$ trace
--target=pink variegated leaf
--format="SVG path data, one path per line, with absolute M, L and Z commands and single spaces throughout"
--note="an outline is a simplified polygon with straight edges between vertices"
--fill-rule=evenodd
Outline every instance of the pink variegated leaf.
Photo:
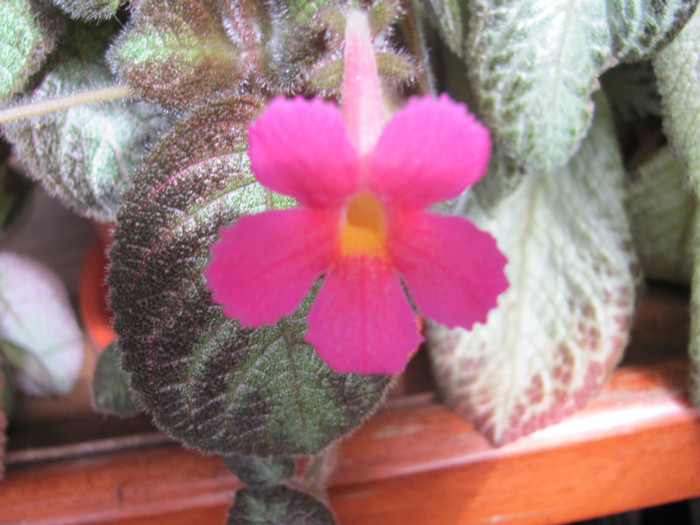
M 428 338 L 430 353 L 438 383 L 446 403 L 498 446 L 550 425 L 583 406 L 600 388 L 620 358 L 628 338 L 634 306 L 638 263 L 632 249 L 628 222 L 623 205 L 625 198 L 624 173 L 605 101 L 597 101 L 595 122 L 580 151 L 567 166 L 546 176 L 529 175 L 513 191 L 496 200 L 482 194 L 487 188 L 478 185 L 466 208 L 466 215 L 495 236 L 509 261 L 505 271 L 512 287 L 499 298 L 499 306 L 489 314 L 487 321 L 469 331 L 430 325 Z

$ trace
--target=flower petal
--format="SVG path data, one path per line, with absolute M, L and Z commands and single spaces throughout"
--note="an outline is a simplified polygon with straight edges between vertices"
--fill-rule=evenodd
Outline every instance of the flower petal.
M 334 104 L 325 102 L 320 99 L 307 100 L 299 97 L 292 99 L 278 98 L 272 101 L 249 130 L 251 169 L 261 184 L 277 192 L 291 196 L 303 204 L 315 208 L 335 208 L 343 204 L 348 196 L 357 190 L 359 182 L 359 156 L 348 138 L 340 110 Z
M 238 320 L 245 326 L 275 323 L 281 316 L 292 314 L 313 284 L 332 261 L 337 233 L 337 214 L 326 214 L 303 208 L 295 208 L 242 216 L 232 227 L 220 229 L 220 239 L 212 248 L 213 257 L 204 272 L 213 300 L 222 305 L 227 316 Z
M 416 350 L 422 339 L 418 331 L 416 317 L 406 297 L 398 277 L 390 266 L 380 259 L 367 257 L 353 257 L 340 260 L 328 272 L 308 316 L 309 328 L 305 339 L 313 345 L 323 360 L 336 371 L 370 374 L 376 373 L 393 374 L 403 370 L 411 354 Z
M 401 213 L 392 219 L 387 248 L 398 271 L 406 285 L 421 314 L 449 327 L 460 326 L 469 330 L 475 322 L 484 322 L 490 310 L 496 306 L 498 296 L 508 288 L 508 282 L 504 271 L 507 260 L 498 248 L 495 239 L 488 233 L 482 231 L 465 219 L 455 216 L 443 216 L 427 212 Z
M 484 173 L 487 167 L 491 149 L 491 144 L 488 130 L 469 113 L 464 105 L 452 101 L 445 95 L 436 99 L 429 97 L 410 99 L 404 108 L 396 112 L 384 130 L 369 160 L 369 187 L 378 194 L 389 198 L 389 202 L 401 207 L 423 208 L 440 201 L 458 196 L 466 187 L 476 182 Z

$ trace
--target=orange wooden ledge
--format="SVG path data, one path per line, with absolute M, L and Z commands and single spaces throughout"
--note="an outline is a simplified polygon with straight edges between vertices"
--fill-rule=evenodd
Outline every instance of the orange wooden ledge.
M 430 393 L 396 399 L 341 444 L 338 465 L 331 481 L 330 500 L 341 525 L 437 524 L 441 525 L 491 523 L 524 524 L 561 523 L 700 495 L 700 419 L 683 397 L 688 365 L 680 359 L 662 364 L 619 369 L 601 394 L 586 409 L 557 425 L 499 449 L 494 449 L 468 425 L 435 401 Z M 51 462 L 25 462 L 21 451 L 11 453 L 6 479 L 0 485 L 0 524 L 97 524 L 223 524 L 229 503 L 240 484 L 216 456 L 203 456 L 166 442 L 161 434 L 145 434 L 138 438 L 115 438 L 81 448 L 78 458 L 69 444 Z

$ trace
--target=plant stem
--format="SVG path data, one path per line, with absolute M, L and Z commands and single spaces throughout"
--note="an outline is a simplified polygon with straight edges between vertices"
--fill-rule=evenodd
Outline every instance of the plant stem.
M 28 103 L 23 105 L 11 107 L 0 110 L 0 124 L 6 122 L 38 115 L 91 103 L 100 102 L 126 97 L 130 95 L 131 91 L 127 85 L 114 85 L 112 86 L 89 90 L 51 99 Z

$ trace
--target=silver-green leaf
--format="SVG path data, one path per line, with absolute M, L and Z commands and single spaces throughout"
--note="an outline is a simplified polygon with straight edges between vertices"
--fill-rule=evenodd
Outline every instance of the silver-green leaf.
M 16 385 L 20 390 L 33 395 L 49 395 L 64 394 L 71 390 L 82 366 L 84 351 L 83 335 L 74 316 L 66 290 L 58 277 L 45 266 L 29 258 L 2 251 L 0 255 L 0 352 L 12 368 Z
M 675 37 L 696 9 L 698 0 L 607 0 L 608 16 L 613 42 L 613 52 L 616 58 L 625 61 L 635 61 L 652 55 Z
M 696 198 L 689 185 L 683 165 L 673 156 L 670 146 L 664 146 L 633 173 L 629 182 L 630 196 L 628 207 L 634 242 L 646 277 L 685 284 L 690 284 L 694 265 L 694 217 L 697 206 Z
M 563 165 L 577 149 L 589 126 L 593 108 L 591 96 L 597 85 L 597 78 L 610 57 L 611 38 L 607 22 L 606 7 L 602 0 L 579 2 L 572 0 L 526 0 L 514 2 L 501 2 L 494 0 L 470 0 L 469 27 L 465 48 L 469 79 L 476 97 L 478 113 L 493 131 L 496 140 L 529 171 L 547 173 Z
M 494 235 L 509 260 L 506 270 L 511 285 L 483 325 L 476 325 L 471 332 L 430 325 L 429 350 L 438 385 L 448 406 L 470 421 L 493 442 L 500 445 L 556 422 L 584 405 L 590 396 L 596 393 L 622 355 L 630 329 L 638 270 L 623 202 L 626 196 L 623 170 L 607 105 L 599 98 L 594 125 L 578 153 L 566 167 L 545 175 L 530 175 L 499 200 L 483 194 L 489 187 L 477 186 L 466 207 L 466 215 Z
M 131 183 L 132 172 L 139 163 L 145 148 L 168 123 L 159 109 L 135 100 L 105 102 L 80 106 L 7 123 L 5 127 L 6 136 L 14 143 L 17 154 L 27 167 L 32 177 L 42 183 L 47 191 L 80 214 L 101 221 L 114 221 L 124 193 Z M 106 39 L 82 27 L 74 31 L 73 53 L 48 74 L 26 101 L 45 100 L 75 92 L 111 85 L 115 82 L 102 57 L 106 44 Z
M 3 0 L 0 4 L 0 70 L 0 102 L 22 90 L 29 77 L 38 71 L 48 54 L 53 50 L 63 24 L 56 9 L 39 0 Z
M 696 195 L 700 194 L 700 140 L 698 140 L 698 130 L 700 126 L 700 15 L 696 12 L 676 38 L 660 52 L 653 62 L 657 77 L 664 115 L 664 129 L 674 151 L 684 164 L 691 184 Z M 700 407 L 700 265 L 695 265 L 692 282 L 690 344 L 689 348 L 691 363 L 691 397 L 695 405 Z M 693 241 L 696 261 L 700 261 L 699 240 L 697 233 L 700 229 L 700 222 L 696 213 L 694 229 L 695 233 Z
M 664 130 L 674 151 L 687 167 L 689 176 L 696 193 L 700 193 L 700 144 L 697 131 L 700 126 L 700 14 L 695 13 L 674 41 L 661 51 L 653 61 L 659 91 L 661 95 L 664 120 Z

